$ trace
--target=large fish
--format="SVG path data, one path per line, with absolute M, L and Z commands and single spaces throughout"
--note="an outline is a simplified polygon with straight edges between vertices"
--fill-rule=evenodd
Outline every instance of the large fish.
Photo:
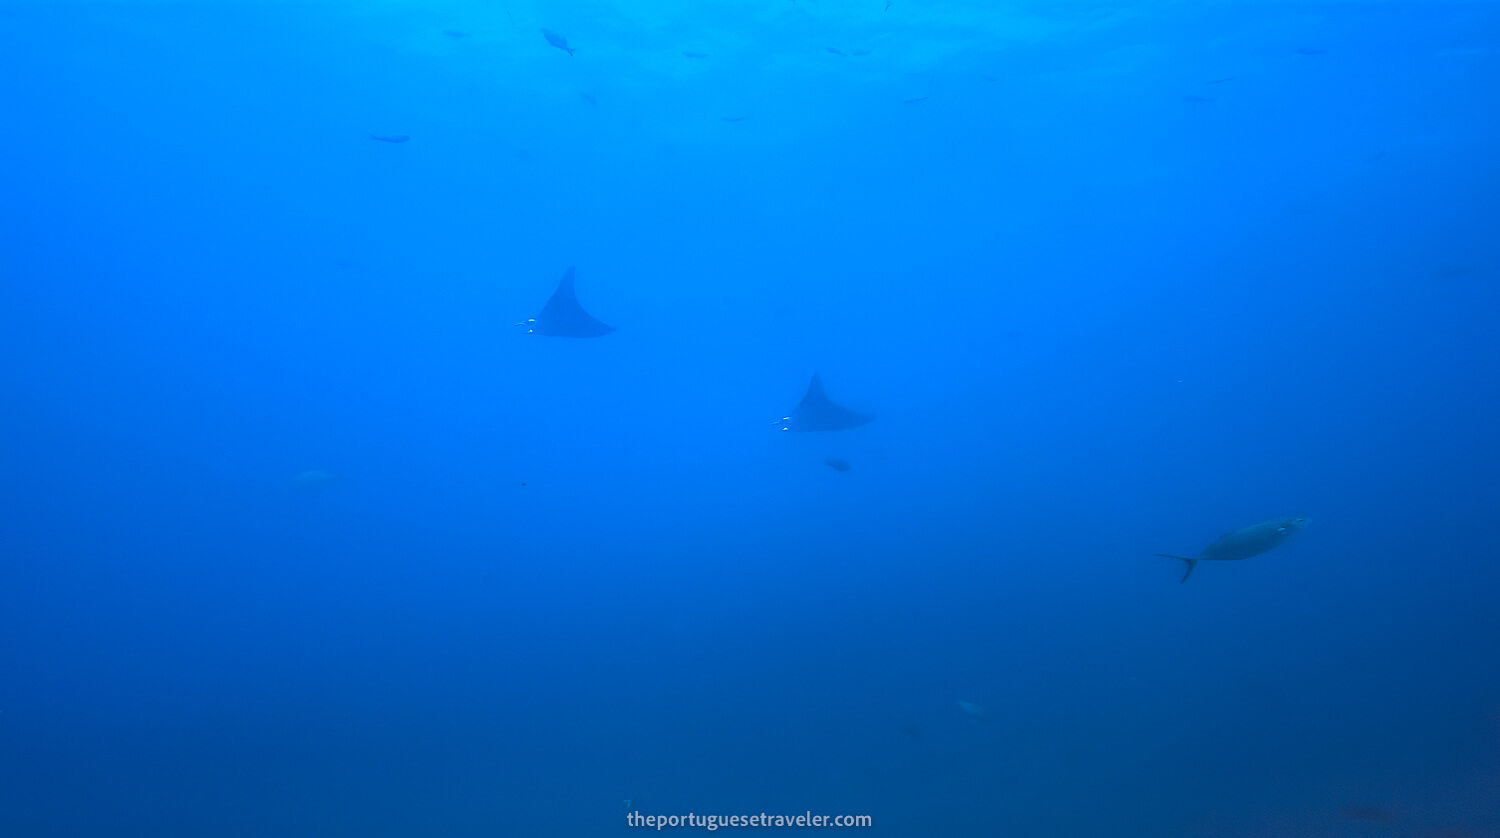
M 568 45 L 566 38 L 562 35 L 549 29 L 544 28 L 540 29 L 546 41 L 551 45 L 566 52 L 571 58 L 576 50 Z
M 1199 561 L 1242 560 L 1264 553 L 1282 544 L 1288 537 L 1304 528 L 1310 520 L 1304 517 L 1284 517 L 1270 520 L 1225 533 L 1201 551 L 1198 557 L 1192 558 L 1167 554 L 1155 554 L 1156 556 L 1179 559 L 1187 563 L 1187 568 L 1181 581 L 1186 582 Z

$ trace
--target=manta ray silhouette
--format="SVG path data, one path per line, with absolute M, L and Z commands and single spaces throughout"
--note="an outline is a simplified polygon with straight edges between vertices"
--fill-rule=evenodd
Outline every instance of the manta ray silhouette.
M 820 374 L 814 373 L 804 397 L 790 415 L 780 420 L 782 431 L 837 431 L 858 427 L 873 420 L 875 415 L 858 412 L 833 403 L 827 396 L 822 385 Z
M 575 270 L 570 266 L 552 296 L 536 316 L 520 324 L 526 326 L 528 333 L 549 336 L 584 338 L 601 336 L 614 332 L 614 328 L 594 318 L 583 309 L 577 299 L 574 287 Z

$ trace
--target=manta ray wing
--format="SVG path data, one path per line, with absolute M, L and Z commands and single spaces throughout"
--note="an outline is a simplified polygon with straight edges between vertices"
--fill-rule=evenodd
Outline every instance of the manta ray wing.
M 585 311 L 578 302 L 574 288 L 575 269 L 570 267 L 558 285 L 552 296 L 537 315 L 525 324 L 531 333 L 549 336 L 584 338 L 602 336 L 613 332 L 615 328 L 596 319 Z
M 864 425 L 874 419 L 874 415 L 855 411 L 833 403 L 826 395 L 819 374 L 815 373 L 801 402 L 782 422 L 782 431 L 834 431 L 850 429 Z

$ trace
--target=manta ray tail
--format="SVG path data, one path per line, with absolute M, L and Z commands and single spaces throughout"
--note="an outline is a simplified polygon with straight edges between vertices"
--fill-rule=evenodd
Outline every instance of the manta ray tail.
M 1177 559 L 1183 561 L 1187 564 L 1187 568 L 1180 582 L 1185 583 L 1196 567 L 1199 560 L 1195 558 L 1191 558 L 1167 554 L 1153 554 L 1156 556 Z

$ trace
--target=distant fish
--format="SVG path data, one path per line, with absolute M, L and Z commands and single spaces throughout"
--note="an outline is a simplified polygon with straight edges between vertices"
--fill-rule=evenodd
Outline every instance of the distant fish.
M 883 12 L 887 12 L 891 6 L 891 2 L 886 2 L 883 9 Z
M 708 54 L 699 52 L 683 51 L 681 54 L 685 57 L 691 59 L 704 59 L 708 58 Z
M 541 28 L 541 32 L 548 43 L 553 46 L 568 53 L 571 58 L 576 50 L 576 49 L 569 46 L 565 37 L 547 28 Z
M 848 54 L 852 56 L 864 57 L 870 55 L 870 51 L 862 49 L 851 49 Z
M 468 37 L 468 33 L 456 30 L 446 29 L 441 33 L 445 36 L 456 39 Z
M 411 138 L 407 135 L 401 135 L 379 136 L 371 134 L 370 137 L 373 140 L 389 143 L 406 143 Z
M 963 700 L 959 700 L 957 703 L 959 707 L 967 716 L 971 721 L 979 721 L 985 718 L 986 712 L 984 707 L 975 703 Z
M 729 117 L 721 117 L 721 120 L 727 122 L 736 123 L 746 118 L 742 116 L 738 117 Z
M 982 80 L 988 82 L 996 82 L 997 78 L 991 75 L 982 74 L 978 77 Z
M 1197 94 L 1187 94 L 1182 97 L 1184 102 L 1191 104 L 1203 104 L 1210 103 L 1214 101 L 1211 97 L 1208 97 Z
M 585 101 L 595 108 L 599 107 L 598 103 L 595 97 L 589 93 L 585 92 L 581 92 L 580 95 Z
M 1298 47 L 1294 49 L 1298 54 L 1306 56 L 1314 56 L 1321 55 L 1325 52 L 1322 49 L 1310 47 Z
M 1285 517 L 1263 522 L 1226 533 L 1202 550 L 1197 558 L 1192 558 L 1167 554 L 1154 554 L 1157 556 L 1178 559 L 1187 563 L 1187 568 L 1181 581 L 1185 582 L 1194 570 L 1198 561 L 1242 560 L 1264 553 L 1283 543 L 1289 537 L 1304 528 L 1310 520 L 1304 517 Z
M 902 100 L 903 104 L 914 104 L 919 103 L 925 101 L 930 97 L 927 96 L 918 97 L 907 99 Z
M 842 57 L 846 57 L 846 54 L 842 51 L 834 47 L 830 46 L 826 47 L 826 51 L 831 54 L 837 55 Z
M 835 457 L 830 457 L 824 461 L 827 466 L 838 472 L 849 472 L 852 468 L 851 464 L 845 460 Z

